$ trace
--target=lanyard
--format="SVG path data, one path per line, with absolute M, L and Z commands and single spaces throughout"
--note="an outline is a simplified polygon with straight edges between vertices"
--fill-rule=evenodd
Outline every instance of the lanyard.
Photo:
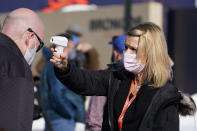
M 136 94 L 135 92 L 135 94 L 129 101 L 129 98 L 131 94 L 133 89 L 136 88 L 133 79 L 132 81 L 128 95 L 124 105 L 121 113 L 118 119 L 118 123 L 119 131 L 122 131 L 123 119 L 126 112 L 128 108 L 134 100 L 135 99 L 137 94 L 139 90 L 138 90 Z

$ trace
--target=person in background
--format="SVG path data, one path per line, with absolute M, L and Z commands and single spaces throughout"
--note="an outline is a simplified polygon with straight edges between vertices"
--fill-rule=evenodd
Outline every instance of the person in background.
M 70 51 L 68 55 L 68 59 L 76 61 L 75 62 L 75 64 L 81 68 L 83 68 L 93 70 L 98 70 L 99 68 L 99 57 L 98 53 L 94 47 L 89 43 L 87 42 L 83 42 L 83 30 L 79 24 L 73 24 L 69 25 L 65 32 L 66 33 L 59 34 L 62 35 L 67 34 L 71 35 L 72 39 L 74 44 L 70 47 Z
M 107 108 L 105 111 L 102 127 L 102 131 L 126 131 L 130 130 L 141 131 L 179 131 L 179 113 L 183 115 L 194 115 L 196 108 L 195 103 L 188 97 L 187 97 L 192 106 L 188 106 L 182 93 L 180 93 L 176 87 L 172 84 L 171 67 L 168 54 L 166 41 L 163 32 L 160 27 L 153 23 L 148 22 L 137 25 L 128 31 L 125 44 L 125 50 L 123 54 L 123 62 L 124 68 L 116 70 L 110 70 L 90 71 L 79 69 L 67 60 L 66 54 L 58 54 L 51 49 L 53 56 L 50 60 L 55 66 L 55 73 L 59 80 L 77 93 L 84 95 L 98 95 L 107 96 Z M 59 61 L 62 64 L 54 64 Z
M 79 37 L 83 37 L 82 36 L 82 29 L 78 31 L 76 30 L 78 29 L 69 29 L 68 27 L 68 33 L 72 34 L 76 34 L 77 36 L 75 36 L 71 35 L 74 44 L 73 45 L 69 45 L 69 51 L 70 51 L 68 55 L 68 59 L 74 63 L 77 66 L 82 69 L 94 70 L 98 70 L 99 68 L 99 56 L 97 51 L 90 43 L 86 42 L 81 43 L 82 38 L 78 41 L 78 35 Z M 85 107 L 84 107 L 86 112 L 87 110 L 87 109 L 89 101 L 89 97 L 87 95 L 84 101 Z M 60 36 L 65 36 L 65 32 L 64 34 L 60 34 Z M 81 33 L 72 33 L 74 32 L 81 32 Z M 72 55 L 74 54 L 75 51 L 76 55 Z M 81 129 L 79 128 L 80 130 L 78 131 L 81 131 Z M 76 57 L 71 57 L 74 56 Z M 78 125 L 77 123 L 76 126 Z M 77 25 L 76 27 L 78 27 Z
M 46 63 L 42 69 L 41 78 L 41 82 L 39 90 L 40 94 L 41 102 L 47 115 L 50 122 L 51 128 L 52 126 L 53 131 L 82 131 L 85 129 L 84 118 L 85 111 L 84 110 L 84 104 L 82 96 L 78 95 L 70 90 L 57 79 L 54 73 L 54 71 L 53 64 L 49 62 L 49 58 L 50 59 L 52 55 L 49 49 L 45 47 L 43 49 L 43 54 L 46 60 Z M 71 36 L 67 34 L 63 34 L 65 35 L 60 35 L 67 38 L 68 38 L 68 47 L 64 49 L 64 53 L 70 54 L 68 53 L 72 50 L 73 44 L 74 44 Z M 46 124 L 46 131 L 50 131 L 47 125 Z
M 35 57 L 37 52 L 42 48 L 43 44 L 42 40 L 44 36 L 44 25 L 42 21 L 37 14 L 33 11 L 29 9 L 25 8 L 19 8 L 9 13 L 6 17 L 2 26 L 0 36 L 0 55 L 1 53 L 0 62 L 0 122 L 0 126 L 6 130 L 11 131 L 31 131 L 32 127 L 33 114 L 34 96 L 33 82 L 32 73 L 30 69 L 30 66 Z
M 84 68 L 90 70 L 98 70 L 100 65 L 99 60 L 99 55 L 96 49 L 89 43 L 86 42 L 84 43 L 79 44 L 79 46 L 77 48 L 78 51 L 82 53 L 83 53 L 83 54 L 85 57 Z
M 86 116 L 86 129 L 89 131 L 101 131 L 102 126 L 103 118 L 104 107 L 106 102 L 106 97 L 104 96 L 92 96 L 90 100 L 90 102 L 88 110 Z M 112 55 L 111 60 L 112 64 L 108 64 L 109 68 L 115 68 L 113 69 L 120 68 L 121 68 L 122 64 L 120 62 L 122 59 L 123 52 L 125 49 L 125 43 L 126 35 L 118 35 L 120 36 L 115 36 L 113 37 L 111 42 L 108 43 L 112 45 Z
M 72 37 L 73 41 L 75 41 L 76 45 L 74 46 L 76 46 L 82 42 L 83 40 L 83 31 L 82 27 L 78 24 L 74 23 L 76 24 L 73 24 L 69 25 L 65 32 L 66 33 L 70 34 Z
M 65 36 L 63 35 L 67 34 L 71 35 L 72 41 L 73 39 L 73 43 L 74 44 L 70 45 L 69 50 L 68 59 L 73 61 L 78 67 L 83 68 L 84 68 L 85 64 L 85 57 L 84 53 L 78 50 L 77 51 L 77 46 L 79 46 L 83 38 L 83 31 L 80 25 L 78 24 L 73 24 L 69 25 L 69 26 L 65 32 L 66 33 L 58 34 L 61 36 Z
M 69 25 L 64 34 L 66 33 L 71 35 L 74 42 L 74 44 L 71 51 L 70 52 L 68 56 L 69 60 L 76 64 L 79 67 L 85 69 L 94 70 L 98 70 L 99 68 L 99 56 L 97 51 L 90 43 L 86 42 L 83 41 L 83 36 L 84 36 L 82 27 L 78 24 L 73 24 Z M 85 96 L 87 97 L 84 97 L 85 110 L 87 111 L 88 104 L 89 102 L 90 96 Z
M 82 28 L 79 24 L 75 23 L 74 24 L 70 24 L 67 28 L 65 32 L 69 34 L 74 35 L 78 37 L 82 37 L 83 35 L 83 29 Z

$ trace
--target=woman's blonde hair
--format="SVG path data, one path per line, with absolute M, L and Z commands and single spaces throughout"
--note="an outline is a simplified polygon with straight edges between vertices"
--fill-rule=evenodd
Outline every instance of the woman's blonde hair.
M 146 63 L 145 67 L 143 71 L 143 75 L 144 83 L 149 83 L 151 82 L 153 87 L 158 88 L 156 87 L 161 87 L 166 84 L 166 83 L 170 78 L 171 80 L 171 68 L 169 60 L 168 49 L 167 51 L 167 46 L 164 34 L 160 27 L 153 23 L 147 22 L 149 23 L 144 23 L 137 26 L 128 31 L 127 35 L 130 36 L 137 36 L 139 37 L 139 41 L 137 53 L 137 58 L 141 58 L 145 59 Z

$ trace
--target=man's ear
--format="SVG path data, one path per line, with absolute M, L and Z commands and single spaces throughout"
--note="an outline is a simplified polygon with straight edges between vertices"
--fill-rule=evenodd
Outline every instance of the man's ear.
M 33 32 L 25 31 L 23 34 L 23 39 L 29 39 L 33 38 L 34 34 Z
M 28 31 L 24 33 L 25 44 L 28 46 L 29 46 L 29 40 L 30 42 L 32 38 L 33 40 L 35 36 L 33 35 L 36 35 L 32 32 L 28 32 Z
M 29 40 L 32 38 L 33 34 L 33 33 L 27 31 L 27 33 L 26 31 L 23 35 L 23 40 L 26 46 L 29 47 Z
M 32 32 L 27 32 L 27 34 L 26 34 L 28 39 L 32 39 L 34 37 L 34 33 Z

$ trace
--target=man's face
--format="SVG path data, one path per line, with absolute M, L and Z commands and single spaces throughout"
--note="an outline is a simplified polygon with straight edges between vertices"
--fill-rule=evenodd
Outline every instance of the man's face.
M 23 40 L 21 41 L 25 42 L 26 48 L 24 50 L 23 54 L 25 59 L 29 65 L 31 65 L 35 57 L 36 53 L 37 52 L 42 48 L 44 44 L 40 37 L 39 37 L 37 33 L 36 33 L 30 28 L 28 28 L 24 35 Z
M 113 48 L 112 57 L 111 56 L 111 61 L 114 62 L 118 61 L 122 59 L 122 53 L 118 52 L 117 50 Z
M 73 40 L 69 40 L 68 43 L 68 47 L 67 47 L 70 51 L 75 49 L 75 46 Z

